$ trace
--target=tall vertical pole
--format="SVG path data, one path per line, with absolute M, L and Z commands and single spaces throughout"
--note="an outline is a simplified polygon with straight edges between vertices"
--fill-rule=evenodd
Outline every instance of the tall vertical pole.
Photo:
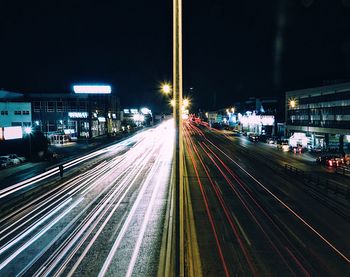
M 176 276 L 184 276 L 184 251 L 183 242 L 184 238 L 183 233 L 183 155 L 182 132 L 182 113 L 181 109 L 182 105 L 182 0 L 173 0 L 173 96 L 175 104 L 173 110 L 176 131 L 175 146 L 175 183 L 176 211 L 175 220 L 176 224 L 175 228 L 176 234 L 176 250 L 175 267 Z

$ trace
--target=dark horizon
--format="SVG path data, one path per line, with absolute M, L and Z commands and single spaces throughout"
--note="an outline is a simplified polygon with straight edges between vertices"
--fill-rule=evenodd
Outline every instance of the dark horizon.
M 70 92 L 72 84 L 96 82 L 109 83 L 120 97 L 122 107 L 150 105 L 153 109 L 167 110 L 167 99 L 158 92 L 161 81 L 172 81 L 172 1 L 155 1 L 151 3 L 115 3 L 108 1 L 76 1 L 72 3 L 65 1 L 28 3 L 22 0 L 21 4 L 1 4 L 0 19 L 0 30 L 2 39 L 0 87 L 10 91 L 55 93 Z M 260 97 L 268 96 L 283 97 L 285 91 L 323 85 L 338 80 L 350 80 L 350 1 L 318 1 L 306 0 L 298 1 L 282 0 L 268 4 L 257 1 L 246 3 L 233 3 L 229 1 L 206 1 L 184 1 L 184 95 L 190 94 L 196 108 L 219 108 L 251 96 Z

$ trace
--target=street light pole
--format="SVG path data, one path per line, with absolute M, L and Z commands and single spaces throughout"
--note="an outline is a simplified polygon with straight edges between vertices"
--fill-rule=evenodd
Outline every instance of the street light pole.
M 175 276 L 184 276 L 184 247 L 183 213 L 183 153 L 182 130 L 182 113 L 181 109 L 182 105 L 182 33 L 182 0 L 173 0 L 173 96 L 174 102 L 173 113 L 175 124 L 175 131 L 176 135 L 175 140 L 175 175 L 174 173 L 175 181 L 175 205 L 176 203 L 175 227 L 176 237 L 175 241 L 176 245 L 175 272 Z

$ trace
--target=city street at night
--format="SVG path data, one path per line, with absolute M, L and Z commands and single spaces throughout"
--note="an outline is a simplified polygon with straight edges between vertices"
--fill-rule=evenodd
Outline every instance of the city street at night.
M 305 189 L 298 178 L 285 171 L 280 164 L 287 162 L 299 165 L 292 153 L 285 153 L 263 143 L 251 142 L 245 137 L 231 137 L 224 133 L 207 127 L 188 123 L 185 127 L 185 148 L 188 188 L 191 198 L 200 256 L 203 276 L 260 276 L 298 276 L 305 275 L 344 276 L 349 273 L 349 230 L 349 203 L 347 198 L 347 217 L 343 217 L 329 209 L 323 202 L 327 201 L 328 195 Z M 344 198 L 339 197 L 340 204 Z M 312 166 L 317 166 L 314 161 Z
M 214 0 L 91 1 L 82 0 L 35 1 L 0 1 L 0 216 L 0 277 L 25 276 L 132 277 L 182 277 L 319 276 L 350 277 L 350 0 L 300 0 L 250 1 Z
M 157 274 L 165 213 L 171 173 L 173 149 L 173 124 L 171 120 L 139 133 L 125 140 L 64 164 L 64 174 L 61 178 L 56 167 L 32 180 L 27 180 L 0 190 L 1 215 L 0 222 L 0 271 L 2 276 L 27 275 L 68 275 L 75 274 L 87 276 L 97 275 L 152 276 Z

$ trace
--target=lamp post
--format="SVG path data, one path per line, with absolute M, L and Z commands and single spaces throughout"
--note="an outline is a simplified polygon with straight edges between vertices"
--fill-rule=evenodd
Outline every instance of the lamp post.
M 29 159 L 31 159 L 31 151 L 32 153 L 31 148 L 31 138 L 32 128 L 30 127 L 25 127 L 24 129 L 25 133 L 29 136 Z
M 183 180 L 184 176 L 183 171 L 183 152 L 182 129 L 181 123 L 182 117 L 182 111 L 181 107 L 183 106 L 182 99 L 183 78 L 182 69 L 182 0 L 173 0 L 173 98 L 174 100 L 173 113 L 175 124 L 175 162 L 174 166 L 175 172 L 174 176 L 175 178 L 174 182 L 175 188 L 175 234 L 176 255 L 175 262 L 175 276 L 184 276 L 184 245 L 183 206 Z

